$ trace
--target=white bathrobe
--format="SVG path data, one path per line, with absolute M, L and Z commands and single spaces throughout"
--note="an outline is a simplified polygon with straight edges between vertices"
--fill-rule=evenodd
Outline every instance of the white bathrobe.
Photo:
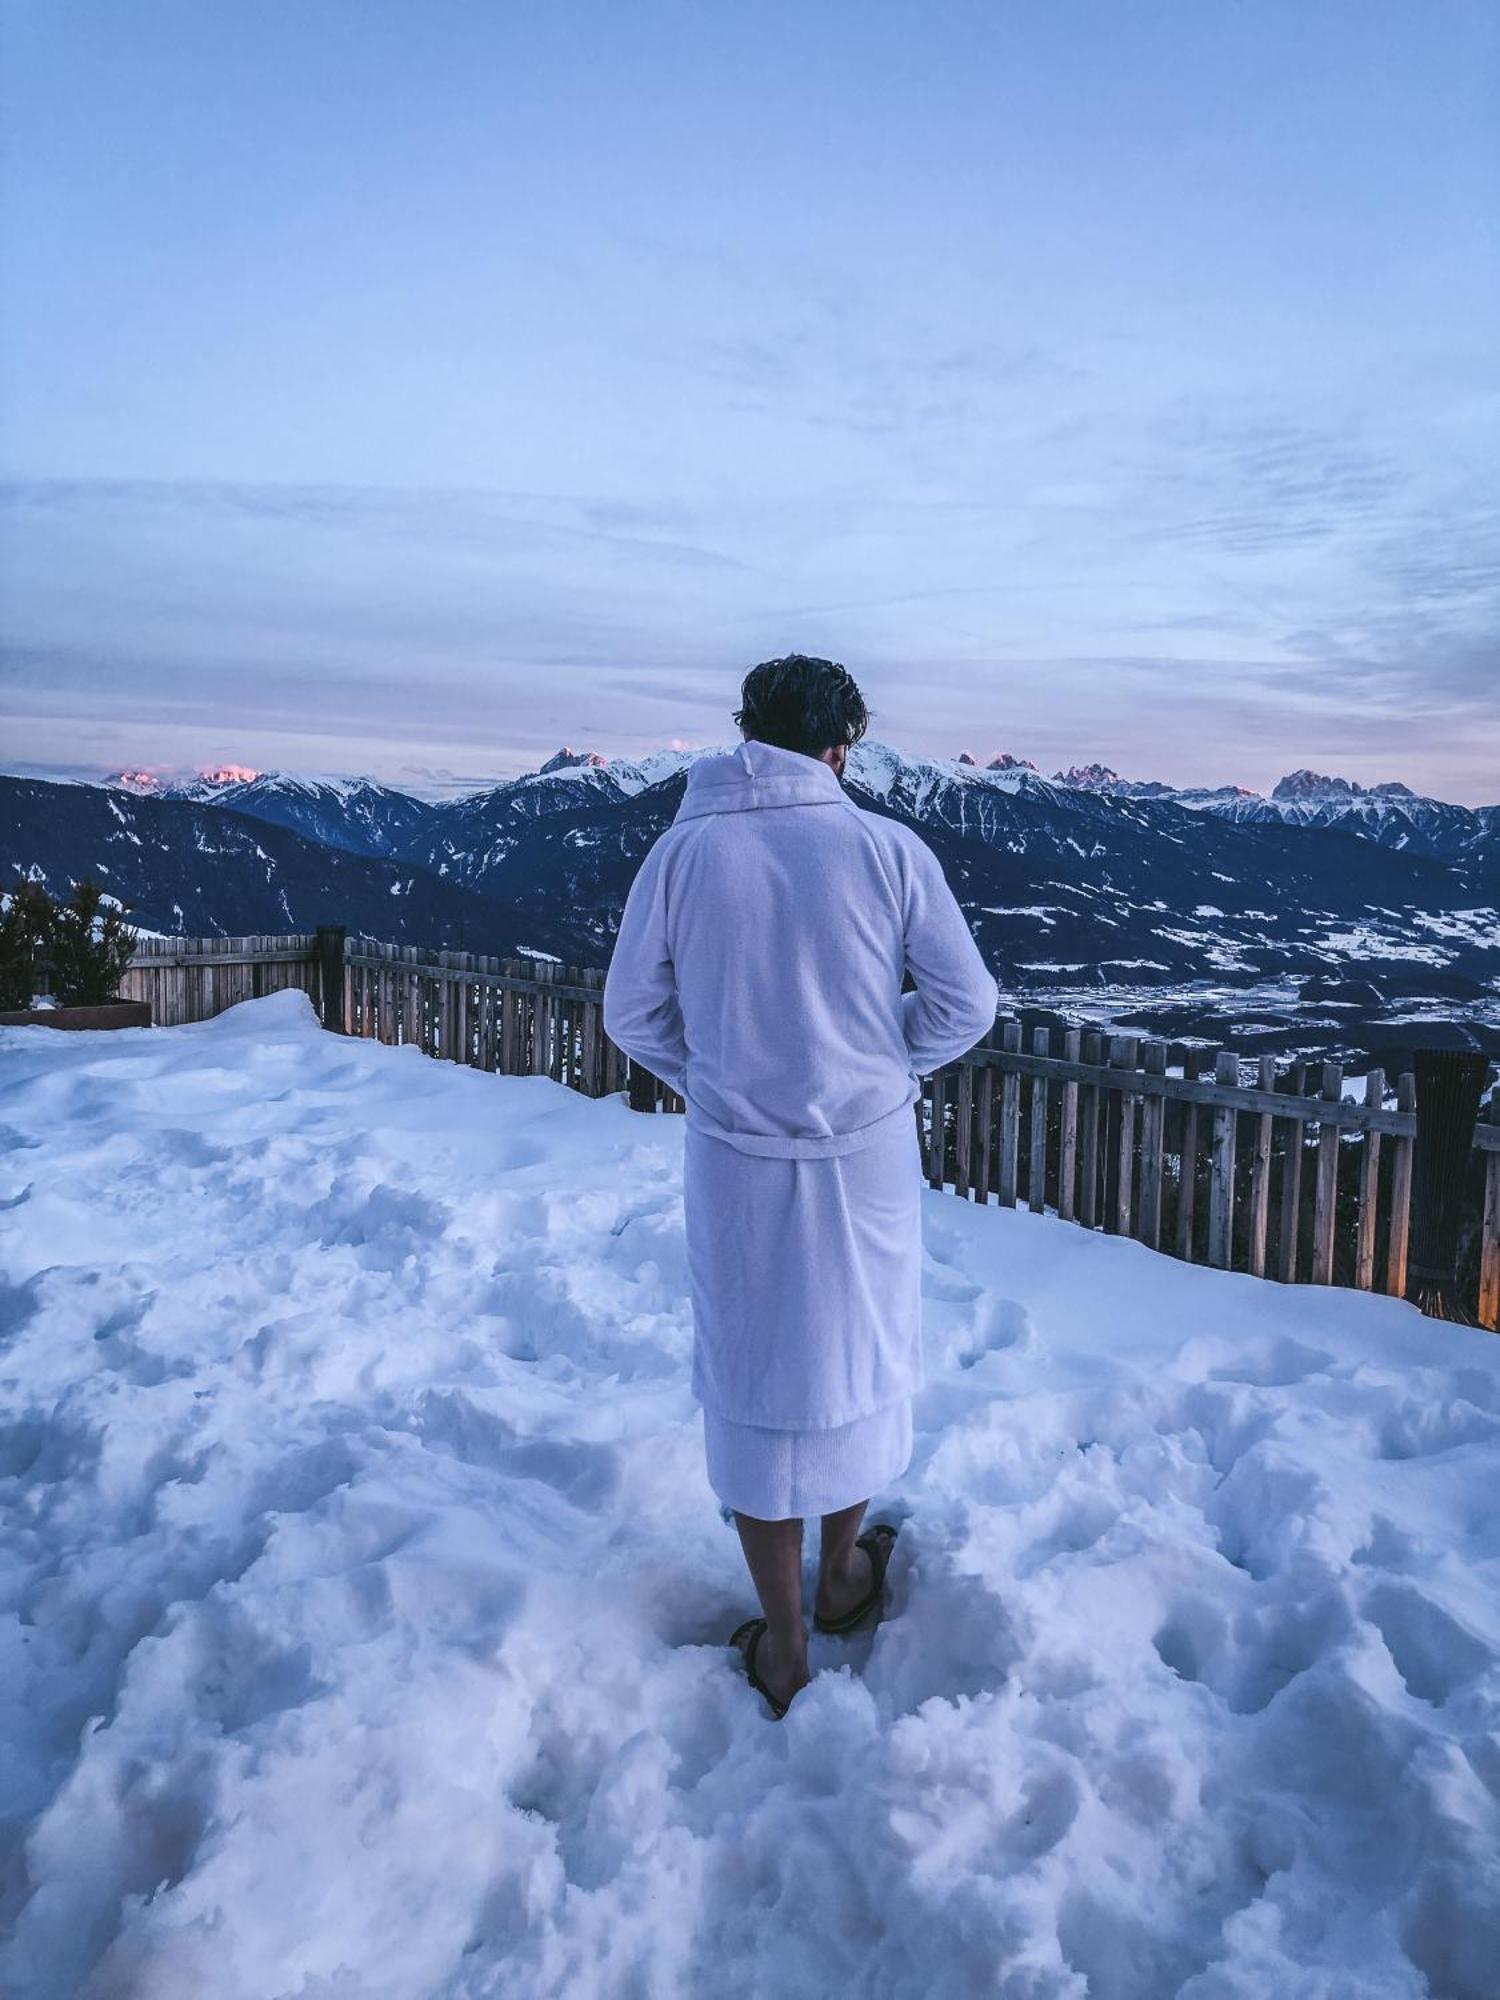
M 920 1292 L 922 1171 L 914 1112 L 920 1076 L 968 1051 L 993 1025 L 997 992 L 932 849 L 905 824 L 858 809 L 826 762 L 755 741 L 694 761 L 676 818 L 646 855 L 629 892 L 602 998 L 606 1033 L 685 1098 L 684 1210 L 695 1333 L 692 1388 L 704 1410 L 710 1479 L 724 1503 L 763 1518 L 834 1511 L 903 1469 L 910 1449 L 910 1396 L 922 1383 Z

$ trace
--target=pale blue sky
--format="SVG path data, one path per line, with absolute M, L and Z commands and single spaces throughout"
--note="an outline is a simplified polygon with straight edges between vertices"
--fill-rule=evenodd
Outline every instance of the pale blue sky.
M 77 767 L 214 761 L 472 777 L 526 769 L 564 740 L 610 753 L 725 739 L 741 671 L 793 647 L 841 657 L 865 684 L 880 734 L 912 750 L 1107 762 L 1132 775 L 1267 786 L 1293 764 L 1411 782 L 1471 803 L 1500 796 L 1496 679 L 1500 548 L 1500 9 L 1490 0 L 1006 0 L 804 5 L 502 4 L 502 0 L 1 0 L 6 761 Z

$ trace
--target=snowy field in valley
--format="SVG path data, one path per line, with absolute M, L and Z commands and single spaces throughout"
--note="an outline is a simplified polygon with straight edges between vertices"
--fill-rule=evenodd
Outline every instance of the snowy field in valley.
M 901 1521 L 886 1622 L 856 1642 L 814 1640 L 815 1680 L 777 1724 L 738 1673 L 725 1637 L 754 1607 L 735 1536 L 707 1489 L 689 1362 L 678 1121 L 323 1034 L 303 996 L 285 992 L 196 1027 L 89 1035 L 1 1030 L 0 1603 L 0 1991 L 19 2000 L 369 2000 L 994 1995 L 1010 2000 L 1356 2000 L 1500 1993 L 1500 1343 L 1385 1300 L 1211 1273 L 1051 1220 L 925 1196 L 927 1369 L 913 1466 L 875 1511 Z

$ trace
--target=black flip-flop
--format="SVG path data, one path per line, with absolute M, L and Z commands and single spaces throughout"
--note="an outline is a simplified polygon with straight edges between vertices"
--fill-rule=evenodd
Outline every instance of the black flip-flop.
M 830 1621 L 814 1613 L 813 1624 L 816 1631 L 826 1634 L 841 1635 L 850 1632 L 863 1622 L 882 1601 L 887 1567 L 898 1530 L 894 1524 L 877 1523 L 856 1539 L 856 1546 L 865 1549 L 871 1560 L 873 1575 L 870 1590 L 862 1600 L 839 1618 Z
M 767 1620 L 763 1617 L 746 1620 L 731 1634 L 729 1643 L 740 1651 L 746 1676 L 751 1686 L 763 1696 L 776 1719 L 784 1718 L 789 1704 L 776 1697 L 761 1679 L 755 1669 L 755 1656 L 759 1642 L 767 1629 Z

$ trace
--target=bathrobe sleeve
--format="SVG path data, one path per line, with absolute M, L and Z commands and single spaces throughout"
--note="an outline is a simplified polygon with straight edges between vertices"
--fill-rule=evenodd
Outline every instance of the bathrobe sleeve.
M 923 1076 L 964 1054 L 993 1029 L 997 1006 L 997 984 L 984 962 L 962 910 L 949 887 L 937 856 L 918 835 L 903 842 L 902 891 L 906 970 L 915 981 L 915 990 L 901 995 L 903 1030 L 914 1073 Z
M 665 841 L 659 838 L 645 857 L 629 889 L 603 991 L 602 1008 L 604 1031 L 625 1053 L 682 1096 L 685 1092 L 687 1049 L 673 965 L 667 945 L 665 891 Z

